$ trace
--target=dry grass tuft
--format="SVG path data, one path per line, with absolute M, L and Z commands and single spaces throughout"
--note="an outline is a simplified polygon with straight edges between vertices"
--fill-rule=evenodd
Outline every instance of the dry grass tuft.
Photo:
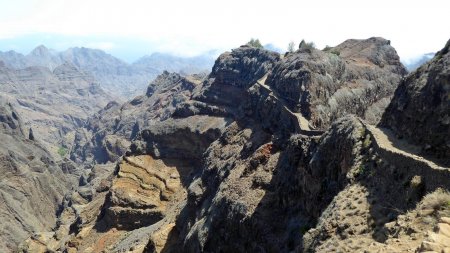
M 450 209 L 450 192 L 447 191 L 441 188 L 438 188 L 437 190 L 433 192 L 426 195 L 421 202 L 418 208 L 424 210 L 427 209 L 439 210 L 444 209 Z

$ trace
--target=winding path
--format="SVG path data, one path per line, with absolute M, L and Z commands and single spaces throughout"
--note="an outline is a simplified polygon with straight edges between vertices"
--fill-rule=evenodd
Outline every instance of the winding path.
M 412 145 L 403 140 L 396 138 L 394 134 L 388 129 L 375 127 L 367 124 L 366 123 L 366 127 L 373 137 L 377 144 L 378 148 L 383 149 L 383 150 L 409 158 L 421 163 L 425 163 L 429 167 L 433 169 L 442 170 L 450 170 L 448 167 L 443 167 L 419 155 L 420 148 Z
M 270 86 L 266 84 L 266 81 L 268 74 L 267 74 L 257 81 L 257 85 L 258 84 L 265 89 L 274 97 L 279 101 L 282 101 L 285 110 L 296 117 L 300 127 L 301 131 L 310 132 L 315 132 L 314 130 L 310 128 L 309 123 L 309 121 L 300 113 L 296 113 L 291 111 L 286 105 L 277 93 L 273 90 L 272 90 Z M 323 132 L 319 132 L 321 133 L 317 135 L 319 135 Z

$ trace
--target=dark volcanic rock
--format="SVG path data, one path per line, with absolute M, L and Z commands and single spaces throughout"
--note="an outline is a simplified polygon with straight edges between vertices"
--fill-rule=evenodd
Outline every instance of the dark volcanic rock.
M 195 94 L 194 99 L 201 101 L 221 105 L 235 108 L 245 100 L 245 91 L 258 80 L 268 73 L 273 66 L 280 58 L 279 54 L 261 48 L 257 48 L 246 46 L 241 47 L 225 53 L 219 56 L 215 63 L 206 83 L 205 86 L 199 94 Z
M 150 129 L 146 129 L 141 132 L 140 140 L 145 143 L 145 147 L 140 152 L 150 154 L 156 158 L 169 158 L 190 159 L 200 161 L 203 153 L 211 143 L 219 137 L 228 122 L 223 118 L 218 117 L 196 116 L 192 116 L 187 118 L 172 120 L 172 119 L 159 123 L 155 123 Z
M 339 121 L 320 139 L 297 135 L 282 141 L 272 137 L 256 126 L 249 127 L 234 123 L 228 127 L 224 134 L 212 144 L 205 154 L 203 172 L 199 180 L 195 180 L 190 186 L 188 203 L 184 211 L 193 215 L 187 220 L 183 220 L 183 215 L 178 221 L 180 225 L 183 252 L 289 252 L 295 249 L 295 245 L 300 244 L 302 229 L 310 226 L 337 193 L 348 183 L 347 174 L 358 159 L 358 149 L 353 149 L 360 140 L 361 123 L 353 116 Z M 198 194 L 194 189 L 203 189 Z M 171 248 L 174 253 L 177 247 Z
M 449 40 L 446 45 L 434 58 L 406 77 L 400 84 L 396 91 L 391 103 L 383 116 L 381 125 L 392 129 L 398 136 L 403 137 L 415 144 L 420 145 L 425 153 L 432 154 L 443 160 L 445 164 L 450 165 L 450 140 L 448 137 L 450 132 L 450 42 Z
M 24 132 L 22 128 L 23 124 L 23 123 L 19 117 L 17 112 L 14 110 L 11 104 L 7 104 L 9 105 L 2 105 L 0 108 L 0 122 L 3 131 L 8 132 L 12 134 L 19 134 L 24 136 Z
M 221 55 L 216 61 L 211 73 L 210 78 L 215 78 L 215 83 L 229 85 L 244 88 L 248 88 L 248 86 L 253 84 L 259 79 L 263 77 L 272 67 L 274 63 L 280 59 L 279 54 L 261 48 L 257 48 L 246 46 L 241 46 L 241 47 Z
M 122 105 L 112 102 L 94 116 L 90 117 L 85 127 L 77 131 L 75 138 L 75 145 L 71 153 L 71 159 L 78 162 L 91 161 L 102 163 L 109 161 L 112 162 L 125 153 L 126 149 L 131 145 L 130 141 L 136 137 L 140 131 L 159 121 L 164 121 L 170 118 L 179 104 L 189 99 L 194 88 L 199 85 L 202 77 L 196 75 L 185 77 L 175 73 L 164 72 L 155 79 L 148 87 L 146 95 L 137 97 L 130 101 Z
M 390 46 L 390 42 L 381 38 L 372 38 L 365 40 L 348 40 L 337 46 L 326 51 L 321 51 L 313 48 L 301 49 L 294 53 L 287 54 L 273 69 L 266 82 L 287 101 L 291 110 L 302 113 L 315 128 L 325 129 L 337 118 L 350 113 L 363 117 L 372 123 L 376 123 L 387 103 L 380 101 L 391 96 L 401 78 L 406 72 L 394 48 Z

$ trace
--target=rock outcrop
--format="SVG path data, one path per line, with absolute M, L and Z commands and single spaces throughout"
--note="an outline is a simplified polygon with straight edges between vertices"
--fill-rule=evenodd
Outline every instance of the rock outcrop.
M 380 38 L 372 38 L 365 40 L 348 40 L 335 47 L 322 51 L 312 48 L 304 48 L 294 53 L 288 53 L 274 68 L 267 78 L 267 84 L 286 100 L 291 110 L 295 112 L 299 112 L 308 119 L 314 128 L 325 129 L 336 119 L 347 114 L 354 114 L 375 123 L 379 120 L 384 109 L 402 77 L 406 72 L 394 48 L 390 46 L 390 41 Z
M 156 122 L 163 121 L 169 119 L 175 110 L 177 105 L 188 99 L 191 95 L 192 91 L 198 86 L 202 79 L 202 76 L 195 76 L 183 77 L 175 73 L 165 72 L 149 84 L 146 95 L 139 96 L 121 106 L 116 102 L 111 102 L 104 108 L 96 114 L 89 118 L 84 128 L 78 129 L 75 135 L 74 147 L 70 155 L 72 160 L 79 162 L 91 162 L 104 163 L 108 161 L 114 162 L 123 154 L 140 131 L 147 128 Z
M 445 47 L 435 55 L 435 57 L 412 73 L 401 82 L 396 92 L 392 101 L 383 117 L 381 125 L 393 130 L 397 136 L 408 140 L 412 143 L 421 146 L 423 153 L 431 155 L 440 160 L 449 167 L 450 163 L 450 139 L 448 138 L 450 131 L 450 40 Z

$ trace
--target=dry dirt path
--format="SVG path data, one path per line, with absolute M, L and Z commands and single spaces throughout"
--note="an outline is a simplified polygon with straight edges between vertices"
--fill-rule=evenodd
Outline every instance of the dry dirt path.
M 394 134 L 388 129 L 375 127 L 367 124 L 367 128 L 373 136 L 378 145 L 379 148 L 383 149 L 402 156 L 413 159 L 419 162 L 427 164 L 430 168 L 440 170 L 449 170 L 450 168 L 441 166 L 432 161 L 429 160 L 419 155 L 420 149 L 419 147 L 410 144 L 403 140 L 396 138 Z

